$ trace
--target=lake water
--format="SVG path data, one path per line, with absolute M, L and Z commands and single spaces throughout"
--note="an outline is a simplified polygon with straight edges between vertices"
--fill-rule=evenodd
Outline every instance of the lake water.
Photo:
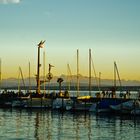
M 130 93 L 130 97 L 131 99 L 135 99 L 138 98 L 140 93 L 136 91 L 131 91 Z M 87 90 L 83 91 L 79 91 L 79 96 L 84 96 L 89 95 L 89 91 L 85 91 Z M 69 91 L 70 96 L 72 97 L 76 97 L 77 95 L 77 91 L 76 90 L 73 90 Z M 120 94 L 123 93 L 124 94 L 127 92 L 125 91 L 116 91 L 116 97 L 119 98 L 120 98 Z M 48 94 L 52 92 L 58 93 L 60 91 L 58 90 L 49 90 L 51 91 L 45 90 L 45 93 Z M 92 97 L 96 97 L 96 93 L 100 92 L 98 91 L 91 91 L 91 95 Z M 11 92 L 12 91 L 16 93 L 18 92 L 18 90 L 14 90 L 10 89 L 12 90 L 7 90 Z M 21 90 L 24 94 L 28 91 L 22 90 Z M 30 91 L 35 93 L 37 91 L 34 90 L 32 90 Z M 41 93 L 44 93 L 44 90 L 41 90 Z M 3 89 L 0 94 L 5 90 Z M 111 92 L 110 90 L 109 92 Z
M 80 113 L 74 112 L 76 113 L 68 112 L 62 112 L 47 110 L 32 110 L 4 109 L 0 109 L 0 140 L 140 140 L 140 117 L 132 116 L 119 116 L 101 115 L 97 115 L 92 113 L 78 112 Z

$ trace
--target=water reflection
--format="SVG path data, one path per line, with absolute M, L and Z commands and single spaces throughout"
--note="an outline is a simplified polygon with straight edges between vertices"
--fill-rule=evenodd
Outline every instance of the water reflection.
M 31 140 L 64 140 L 68 139 L 73 140 L 100 140 L 104 139 L 109 140 L 115 139 L 113 140 L 125 140 L 129 139 L 134 140 L 140 139 L 140 133 L 139 135 L 140 125 L 140 117 L 121 116 L 105 115 L 107 114 L 102 115 L 98 115 L 82 112 L 78 113 L 66 112 L 51 111 L 45 110 L 2 110 L 1 108 L 0 113 L 0 140 L 13 140 L 17 139 L 24 140 L 26 139 Z

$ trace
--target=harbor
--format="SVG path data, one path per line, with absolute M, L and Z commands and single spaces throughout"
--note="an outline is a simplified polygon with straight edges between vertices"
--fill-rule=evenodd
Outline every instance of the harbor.
M 106 139 L 110 140 L 115 139 L 128 139 L 134 140 L 134 139 L 138 140 L 139 138 L 140 120 L 138 116 L 125 116 L 99 115 L 95 115 L 92 113 L 76 112 L 78 113 L 64 112 L 45 110 L 29 110 L 31 111 L 25 110 L 10 109 L 4 110 L 6 109 L 0 109 L 1 122 L 0 127 L 1 129 L 0 134 L 0 138 L 1 140 L 10 139 L 23 139 L 21 140 L 28 139 L 49 140 L 56 139 L 67 140 L 65 139 L 75 140 L 79 139 L 80 140 L 89 140 L 96 139 L 94 140 L 102 139 Z M 135 138 L 134 136 L 135 133 Z
M 0 140 L 140 140 L 140 66 L 139 62 L 140 56 L 140 1 L 136 0 L 131 1 L 113 0 L 20 0 L 0 0 L 0 92 Z
M 71 95 L 70 96 L 71 89 L 70 91 L 71 81 L 70 77 L 72 77 L 71 72 L 71 70 L 69 64 L 68 65 L 67 64 L 70 75 L 67 81 L 67 88 L 64 90 L 62 90 L 62 84 L 64 80 L 63 78 L 59 77 L 57 80 L 58 85 L 58 89 L 56 93 L 54 89 L 54 91 L 50 91 L 50 84 L 53 77 L 51 70 L 54 66 L 50 64 L 49 65 L 48 72 L 46 76 L 45 61 L 45 51 L 43 54 L 43 81 L 40 77 L 41 65 L 40 61 L 40 57 L 41 49 L 45 47 L 45 41 L 41 40 L 37 46 L 38 47 L 37 66 L 37 74 L 35 75 L 36 81 L 36 85 L 35 92 L 31 91 L 30 64 L 29 62 L 29 82 L 28 89 L 26 89 L 23 74 L 21 67 L 19 67 L 19 77 L 21 76 L 23 85 L 25 89 L 25 93 L 22 92 L 20 86 L 20 82 L 21 80 L 19 78 L 18 86 L 18 92 L 3 90 L 0 96 L 0 107 L 3 108 L 9 108 L 32 109 L 47 109 L 52 110 L 71 111 L 75 112 L 78 111 L 82 111 L 93 112 L 97 114 L 100 113 L 124 114 L 131 115 L 140 115 L 140 91 L 135 92 L 132 96 L 130 92 L 127 88 L 127 91 L 122 91 L 122 85 L 118 68 L 116 62 L 114 62 L 114 81 L 113 86 L 108 89 L 106 91 L 102 90 L 101 92 L 101 73 L 99 73 L 99 78 L 97 79 L 96 73 L 92 57 L 91 50 L 90 48 L 89 51 L 89 67 L 88 88 L 88 92 L 87 92 L 83 95 L 80 94 L 80 90 L 79 57 L 79 51 L 77 48 L 77 66 L 76 87 L 75 94 Z M 91 94 L 92 90 L 92 70 L 94 71 L 95 77 L 95 81 L 97 85 L 98 91 L 95 92 Z M 1 72 L 1 60 L 0 62 L 0 76 L 1 78 L 2 73 Z M 116 91 L 118 87 L 120 87 L 120 92 Z M 46 82 L 48 85 L 48 90 L 46 90 Z M 118 77 L 118 81 L 119 85 L 117 88 L 117 79 Z M 1 83 L 2 83 L 2 79 L 0 78 L 0 82 Z M 42 91 L 41 89 L 41 85 L 43 89 Z

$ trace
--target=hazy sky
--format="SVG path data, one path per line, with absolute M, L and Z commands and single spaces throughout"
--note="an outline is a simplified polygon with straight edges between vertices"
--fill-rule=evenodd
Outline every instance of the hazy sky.
M 41 58 L 44 50 L 46 51 L 47 57 L 46 64 L 50 63 L 55 66 L 52 70 L 53 75 L 57 75 L 66 74 L 67 70 L 67 63 L 70 64 L 72 73 L 76 74 L 76 50 L 79 49 L 80 65 L 80 73 L 84 75 L 88 75 L 88 49 L 92 48 L 92 55 L 95 67 L 97 73 L 102 72 L 102 78 L 113 78 L 113 62 L 116 61 L 122 79 L 129 79 L 140 80 L 140 62 L 139 64 L 140 56 L 140 0 L 0 0 L 0 56 L 2 60 L 2 78 L 13 77 L 18 77 L 18 68 L 20 65 L 25 76 L 28 76 L 28 62 L 31 62 L 32 75 L 36 74 L 37 54 L 37 45 L 40 40 L 46 40 L 45 49 L 41 49 Z

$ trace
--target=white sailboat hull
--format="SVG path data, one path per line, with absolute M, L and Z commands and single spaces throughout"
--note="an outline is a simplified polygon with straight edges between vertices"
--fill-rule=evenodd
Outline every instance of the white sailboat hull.
M 68 110 L 72 109 L 73 103 L 73 101 L 69 98 L 57 98 L 53 101 L 53 105 L 52 108 L 55 109 L 64 109 Z
M 138 102 L 140 101 L 136 100 L 129 100 L 129 101 L 122 103 L 118 105 L 110 105 L 110 108 L 116 112 L 125 113 L 131 113 L 131 111 L 136 109 L 139 105 L 138 106 L 139 103 Z

